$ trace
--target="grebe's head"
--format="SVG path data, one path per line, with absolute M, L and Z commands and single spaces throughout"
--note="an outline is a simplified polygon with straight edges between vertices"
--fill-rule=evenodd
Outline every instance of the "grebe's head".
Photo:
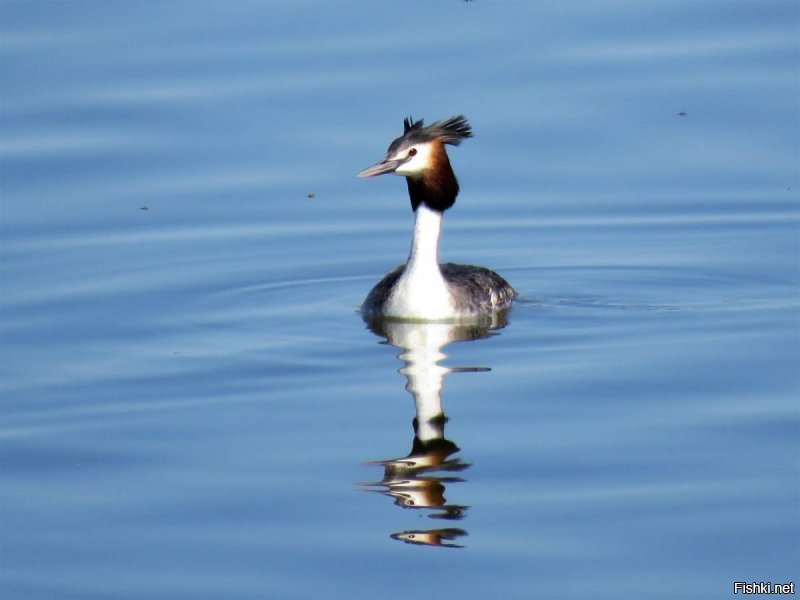
M 472 137 L 471 127 L 464 116 L 460 115 L 444 120 L 435 122 L 425 127 L 422 120 L 414 121 L 411 117 L 404 119 L 404 134 L 391 143 L 384 159 L 360 172 L 357 176 L 366 178 L 388 173 L 393 173 L 410 178 L 418 178 L 440 166 L 450 168 L 443 144 L 459 145 L 463 139 Z

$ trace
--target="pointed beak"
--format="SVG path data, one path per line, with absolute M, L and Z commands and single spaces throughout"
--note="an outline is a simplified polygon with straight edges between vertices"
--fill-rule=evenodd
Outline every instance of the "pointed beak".
M 401 165 L 406 161 L 400 160 L 392 160 L 387 157 L 383 160 L 362 170 L 358 175 L 359 178 L 368 178 L 388 173 L 392 173 Z

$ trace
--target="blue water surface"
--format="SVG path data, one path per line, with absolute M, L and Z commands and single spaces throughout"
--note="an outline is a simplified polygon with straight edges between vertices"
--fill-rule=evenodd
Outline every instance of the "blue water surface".
M 437 2 L 132 2 L 3 0 L 0 4 L 0 390 L 0 595 L 5 599 L 275 598 L 299 599 L 451 597 L 465 599 L 730 598 L 734 581 L 800 582 L 800 277 L 800 5 L 793 1 Z M 364 295 L 385 271 L 406 258 L 413 219 L 403 181 L 395 177 L 358 181 L 355 173 L 381 158 L 407 115 L 430 120 L 466 114 L 476 136 L 449 152 L 463 191 L 445 219 L 442 260 L 488 265 L 511 281 L 521 296 L 507 320 L 490 331 L 424 326 L 369 330 L 357 312 Z M 412 422 L 417 412 L 438 409 L 449 418 L 428 429 Z

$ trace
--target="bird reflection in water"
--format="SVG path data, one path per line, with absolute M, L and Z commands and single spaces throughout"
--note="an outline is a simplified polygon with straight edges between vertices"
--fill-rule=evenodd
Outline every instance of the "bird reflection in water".
M 471 465 L 454 456 L 460 448 L 445 436 L 445 426 L 448 419 L 443 410 L 441 394 L 445 374 L 456 372 L 490 371 L 485 367 L 445 367 L 438 363 L 447 356 L 441 350 L 451 342 L 476 340 L 490 337 L 507 323 L 505 313 L 495 313 L 470 324 L 438 322 L 413 322 L 374 318 L 366 320 L 370 329 L 389 343 L 403 350 L 398 356 L 405 365 L 398 371 L 407 378 L 406 390 L 410 392 L 415 402 L 414 434 L 410 453 L 406 456 L 368 463 L 384 467 L 384 472 L 382 481 L 362 484 L 365 489 L 393 498 L 395 505 L 408 509 L 427 510 L 429 518 L 451 521 L 459 521 L 465 518 L 468 506 L 448 502 L 445 496 L 447 486 L 465 480 L 456 474 L 468 469 Z M 455 527 L 401 531 L 390 535 L 393 539 L 416 545 L 460 548 L 459 538 L 468 535 L 464 529 Z

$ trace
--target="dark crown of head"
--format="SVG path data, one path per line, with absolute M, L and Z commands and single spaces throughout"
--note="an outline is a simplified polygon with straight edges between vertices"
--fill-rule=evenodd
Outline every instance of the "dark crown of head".
M 437 121 L 425 127 L 422 119 L 415 121 L 410 117 L 404 118 L 404 135 L 391 142 L 390 151 L 406 145 L 429 142 L 437 139 L 447 144 L 459 145 L 462 140 L 473 136 L 470 124 L 462 114 L 445 120 Z

